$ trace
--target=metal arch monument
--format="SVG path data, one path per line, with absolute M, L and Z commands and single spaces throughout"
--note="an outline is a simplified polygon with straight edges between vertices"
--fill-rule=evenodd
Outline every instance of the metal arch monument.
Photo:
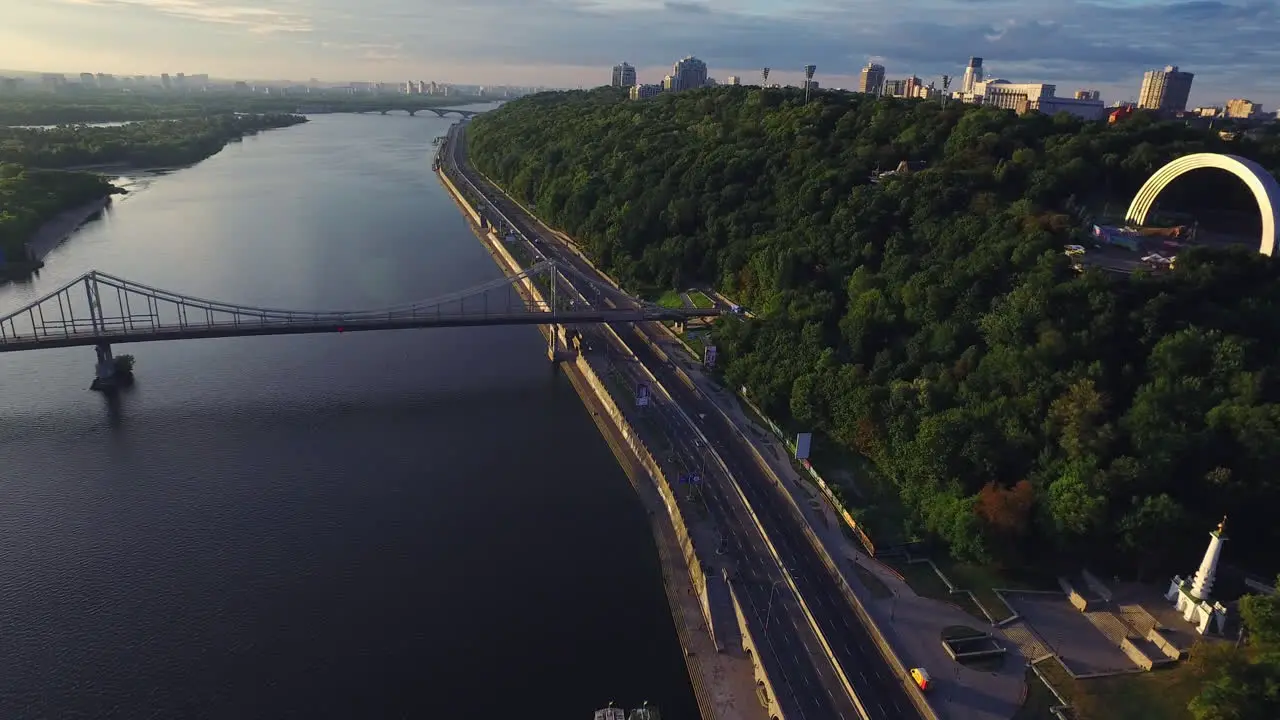
M 1231 173 L 1245 183 L 1254 196 L 1258 204 L 1262 222 L 1260 253 L 1271 257 L 1275 249 L 1277 228 L 1280 228 L 1280 183 L 1265 169 L 1253 161 L 1238 156 L 1214 153 L 1196 153 L 1173 160 L 1155 172 L 1138 191 L 1126 214 L 1126 221 L 1138 225 L 1145 223 L 1148 214 L 1158 195 L 1174 180 L 1185 173 L 1200 169 L 1218 169 Z

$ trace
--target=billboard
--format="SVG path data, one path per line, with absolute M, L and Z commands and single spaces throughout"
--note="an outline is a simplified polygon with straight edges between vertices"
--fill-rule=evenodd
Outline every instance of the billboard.
M 650 390 L 647 384 L 643 383 L 638 383 L 636 389 L 636 403 L 637 407 L 645 407 L 649 405 L 650 395 Z
M 716 366 L 717 352 L 716 346 L 712 345 L 706 345 L 704 348 L 703 365 L 708 368 L 713 368 Z
M 796 449 L 795 458 L 801 460 L 808 459 L 810 455 L 812 438 L 812 433 L 799 433 L 796 437 Z

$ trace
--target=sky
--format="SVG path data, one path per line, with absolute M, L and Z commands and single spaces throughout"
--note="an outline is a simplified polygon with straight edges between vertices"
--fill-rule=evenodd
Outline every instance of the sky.
M 1083 88 L 1100 89 L 1106 102 L 1136 100 L 1144 70 L 1171 64 L 1195 73 L 1191 104 L 1220 104 L 1230 97 L 1247 97 L 1273 111 L 1280 103 L 1279 1 L 1275 0 L 1094 0 L 511 0 L 5 0 L 0 25 L 0 68 L 68 72 L 110 72 L 119 74 L 206 73 L 222 78 L 397 82 L 409 79 L 461 83 L 587 87 L 608 83 L 612 65 L 625 60 L 638 67 L 640 82 L 659 82 L 674 61 L 692 53 L 708 63 L 713 78 L 742 75 L 744 82 L 758 82 L 760 67 L 772 67 L 771 81 L 797 83 L 804 64 L 815 63 L 823 87 L 855 87 L 858 70 L 870 59 L 885 65 L 890 79 L 915 75 L 940 85 L 940 75 L 960 76 L 969 56 L 984 57 L 988 77 L 1057 84 L 1059 96 Z

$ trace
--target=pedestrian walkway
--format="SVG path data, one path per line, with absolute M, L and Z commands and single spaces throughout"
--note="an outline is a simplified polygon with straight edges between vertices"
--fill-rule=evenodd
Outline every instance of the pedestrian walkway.
M 935 681 L 929 695 L 930 704 L 940 716 L 949 720 L 1008 720 L 1016 713 L 1024 697 L 1026 662 L 1019 645 L 985 620 L 974 617 L 952 604 L 918 595 L 895 570 L 867 555 L 842 532 L 842 521 L 810 480 L 803 478 L 789 459 L 789 450 L 772 433 L 756 424 L 734 394 L 711 381 L 674 336 L 663 336 L 662 347 L 701 392 L 737 424 L 790 493 L 814 531 L 837 563 L 844 577 L 906 667 L 925 667 Z M 941 641 L 943 629 L 953 626 L 966 626 L 991 633 L 1008 651 L 1002 668 L 995 672 L 973 670 L 953 661 L 946 652 Z M 875 598 L 860 579 L 854 565 L 861 565 L 890 591 L 889 597 Z

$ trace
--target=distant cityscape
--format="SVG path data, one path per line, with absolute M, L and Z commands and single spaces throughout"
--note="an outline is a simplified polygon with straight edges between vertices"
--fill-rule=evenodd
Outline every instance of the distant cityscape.
M 93 90 L 97 91 L 186 93 L 232 92 L 249 95 L 294 96 L 322 93 L 332 95 L 420 95 L 440 97 L 463 96 L 470 98 L 508 99 L 542 91 L 548 88 L 442 83 L 422 80 L 397 82 L 361 82 L 327 83 L 313 78 L 305 83 L 290 81 L 249 81 L 229 79 L 212 79 L 209 74 L 163 73 L 156 75 L 120 75 L 85 72 L 76 76 L 63 73 L 28 73 L 12 76 L 0 76 L 0 92 L 12 93 L 36 90 L 63 94 Z
M 1187 107 L 1194 74 L 1181 70 L 1175 65 L 1149 70 L 1143 74 L 1137 103 L 1118 102 L 1108 107 L 1096 89 L 1077 89 L 1071 97 L 1059 96 L 1056 84 L 1011 81 L 1001 78 L 986 78 L 982 57 L 970 57 L 955 91 L 950 87 L 956 78 L 946 75 L 927 84 L 914 74 L 902 79 L 887 79 L 885 65 L 869 61 L 861 70 L 857 88 L 850 91 L 878 96 L 942 100 L 947 99 L 1011 110 L 1019 113 L 1036 112 L 1052 115 L 1062 112 L 1087 120 L 1118 119 L 1138 109 L 1152 110 L 1173 117 L 1211 121 L 1217 118 L 1273 122 L 1277 117 L 1277 112 L 1265 113 L 1261 105 L 1244 98 L 1230 99 L 1220 106 Z M 707 64 L 693 55 L 674 62 L 671 72 L 660 83 L 646 84 L 638 81 L 636 68 L 626 61 L 612 67 L 611 86 L 629 88 L 632 100 L 643 100 L 661 94 L 720 84 L 716 79 L 709 77 Z M 811 65 L 805 68 L 806 78 L 800 87 L 811 91 L 820 89 L 819 81 L 812 79 L 817 68 Z M 781 84 L 768 82 L 772 68 L 764 67 L 759 77 L 759 86 L 778 88 Z M 744 85 L 740 76 L 727 76 L 724 85 Z

